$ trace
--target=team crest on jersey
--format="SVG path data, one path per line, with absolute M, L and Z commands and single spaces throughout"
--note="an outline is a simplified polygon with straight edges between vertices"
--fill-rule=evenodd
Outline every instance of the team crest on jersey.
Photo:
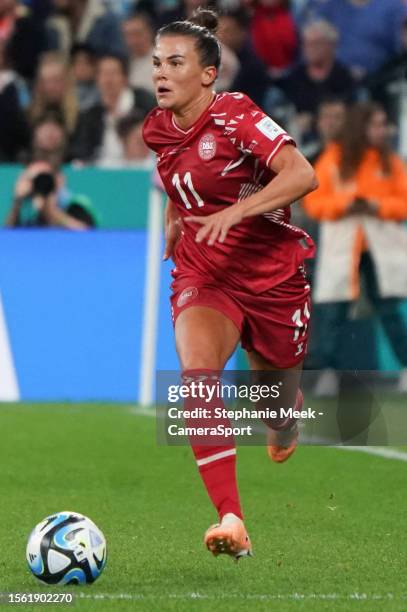
M 213 159 L 216 153 L 216 147 L 217 149 L 215 137 L 210 133 L 209 133 L 202 136 L 199 142 L 198 148 L 199 156 L 205 161 Z
M 189 287 L 185 289 L 184 289 L 178 298 L 177 303 L 177 305 L 179 308 L 183 306 L 188 302 L 194 299 L 198 296 L 198 289 L 195 287 Z

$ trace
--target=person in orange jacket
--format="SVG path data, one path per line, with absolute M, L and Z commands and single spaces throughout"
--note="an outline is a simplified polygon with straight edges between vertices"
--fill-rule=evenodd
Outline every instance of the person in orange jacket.
M 327 369 L 320 378 L 316 388 L 319 395 L 335 395 L 338 390 L 338 378 L 335 372 L 338 366 L 338 339 L 350 306 L 358 299 L 360 291 L 360 276 L 364 276 L 368 297 L 378 316 L 391 345 L 403 368 L 399 381 L 399 390 L 407 393 L 407 324 L 399 310 L 400 300 L 407 297 L 407 233 L 402 223 L 407 217 L 407 173 L 404 163 L 390 148 L 387 116 L 381 107 L 372 103 L 356 104 L 348 113 L 342 134 L 338 141 L 328 144 L 316 163 L 315 169 L 320 188 L 304 198 L 304 207 L 309 216 L 321 222 L 319 251 L 316 272 L 315 302 L 329 304 L 324 320 L 322 360 Z

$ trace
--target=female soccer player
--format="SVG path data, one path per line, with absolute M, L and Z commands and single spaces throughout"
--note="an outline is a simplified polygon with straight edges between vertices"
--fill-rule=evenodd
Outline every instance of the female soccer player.
M 153 74 L 158 105 L 145 119 L 144 140 L 157 154 L 158 170 L 169 198 L 166 209 L 166 246 L 164 258 L 172 257 L 176 265 L 171 299 L 177 349 L 185 381 L 217 377 L 240 341 L 247 351 L 251 369 L 258 371 L 281 369 L 300 370 L 306 347 L 310 289 L 304 277 L 303 260 L 313 255 L 313 242 L 304 232 L 290 224 L 289 204 L 316 188 L 316 179 L 312 168 L 295 147 L 291 138 L 242 93 L 214 93 L 213 88 L 221 60 L 220 45 L 216 37 L 217 17 L 212 11 L 199 10 L 190 21 L 174 22 L 158 30 L 153 60 Z M 226 553 L 236 559 L 251 554 L 251 544 L 243 523 L 235 472 L 236 452 L 234 442 L 229 439 L 219 446 L 204 444 L 197 438 L 190 438 L 200 474 L 221 521 L 207 530 L 204 541 L 208 549 L 215 554 Z M 294 450 L 298 435 L 295 420 L 275 422 L 268 435 L 269 453 L 274 461 L 283 462 Z M 295 407 L 301 407 L 302 397 L 298 391 Z M 186 400 L 185 408 L 194 407 L 190 400 Z

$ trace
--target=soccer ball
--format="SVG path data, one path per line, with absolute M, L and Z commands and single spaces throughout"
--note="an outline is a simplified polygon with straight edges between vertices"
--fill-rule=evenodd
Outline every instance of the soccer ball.
M 49 585 L 82 584 L 94 582 L 100 575 L 105 567 L 107 555 L 106 541 L 104 535 L 90 519 L 78 513 L 64 511 L 47 517 L 34 528 L 29 537 L 26 552 L 28 566 L 36 578 Z

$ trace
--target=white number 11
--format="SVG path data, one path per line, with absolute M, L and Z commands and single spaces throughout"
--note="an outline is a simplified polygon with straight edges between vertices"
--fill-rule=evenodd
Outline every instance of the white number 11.
M 204 202 L 196 191 L 193 185 L 192 179 L 191 172 L 187 171 L 184 176 L 183 179 L 184 186 L 188 187 L 189 190 L 196 202 L 199 208 L 200 207 L 204 206 Z M 172 183 L 176 188 L 180 195 L 187 209 L 193 208 L 184 189 L 184 188 L 181 184 L 179 173 L 175 173 L 172 179 Z

